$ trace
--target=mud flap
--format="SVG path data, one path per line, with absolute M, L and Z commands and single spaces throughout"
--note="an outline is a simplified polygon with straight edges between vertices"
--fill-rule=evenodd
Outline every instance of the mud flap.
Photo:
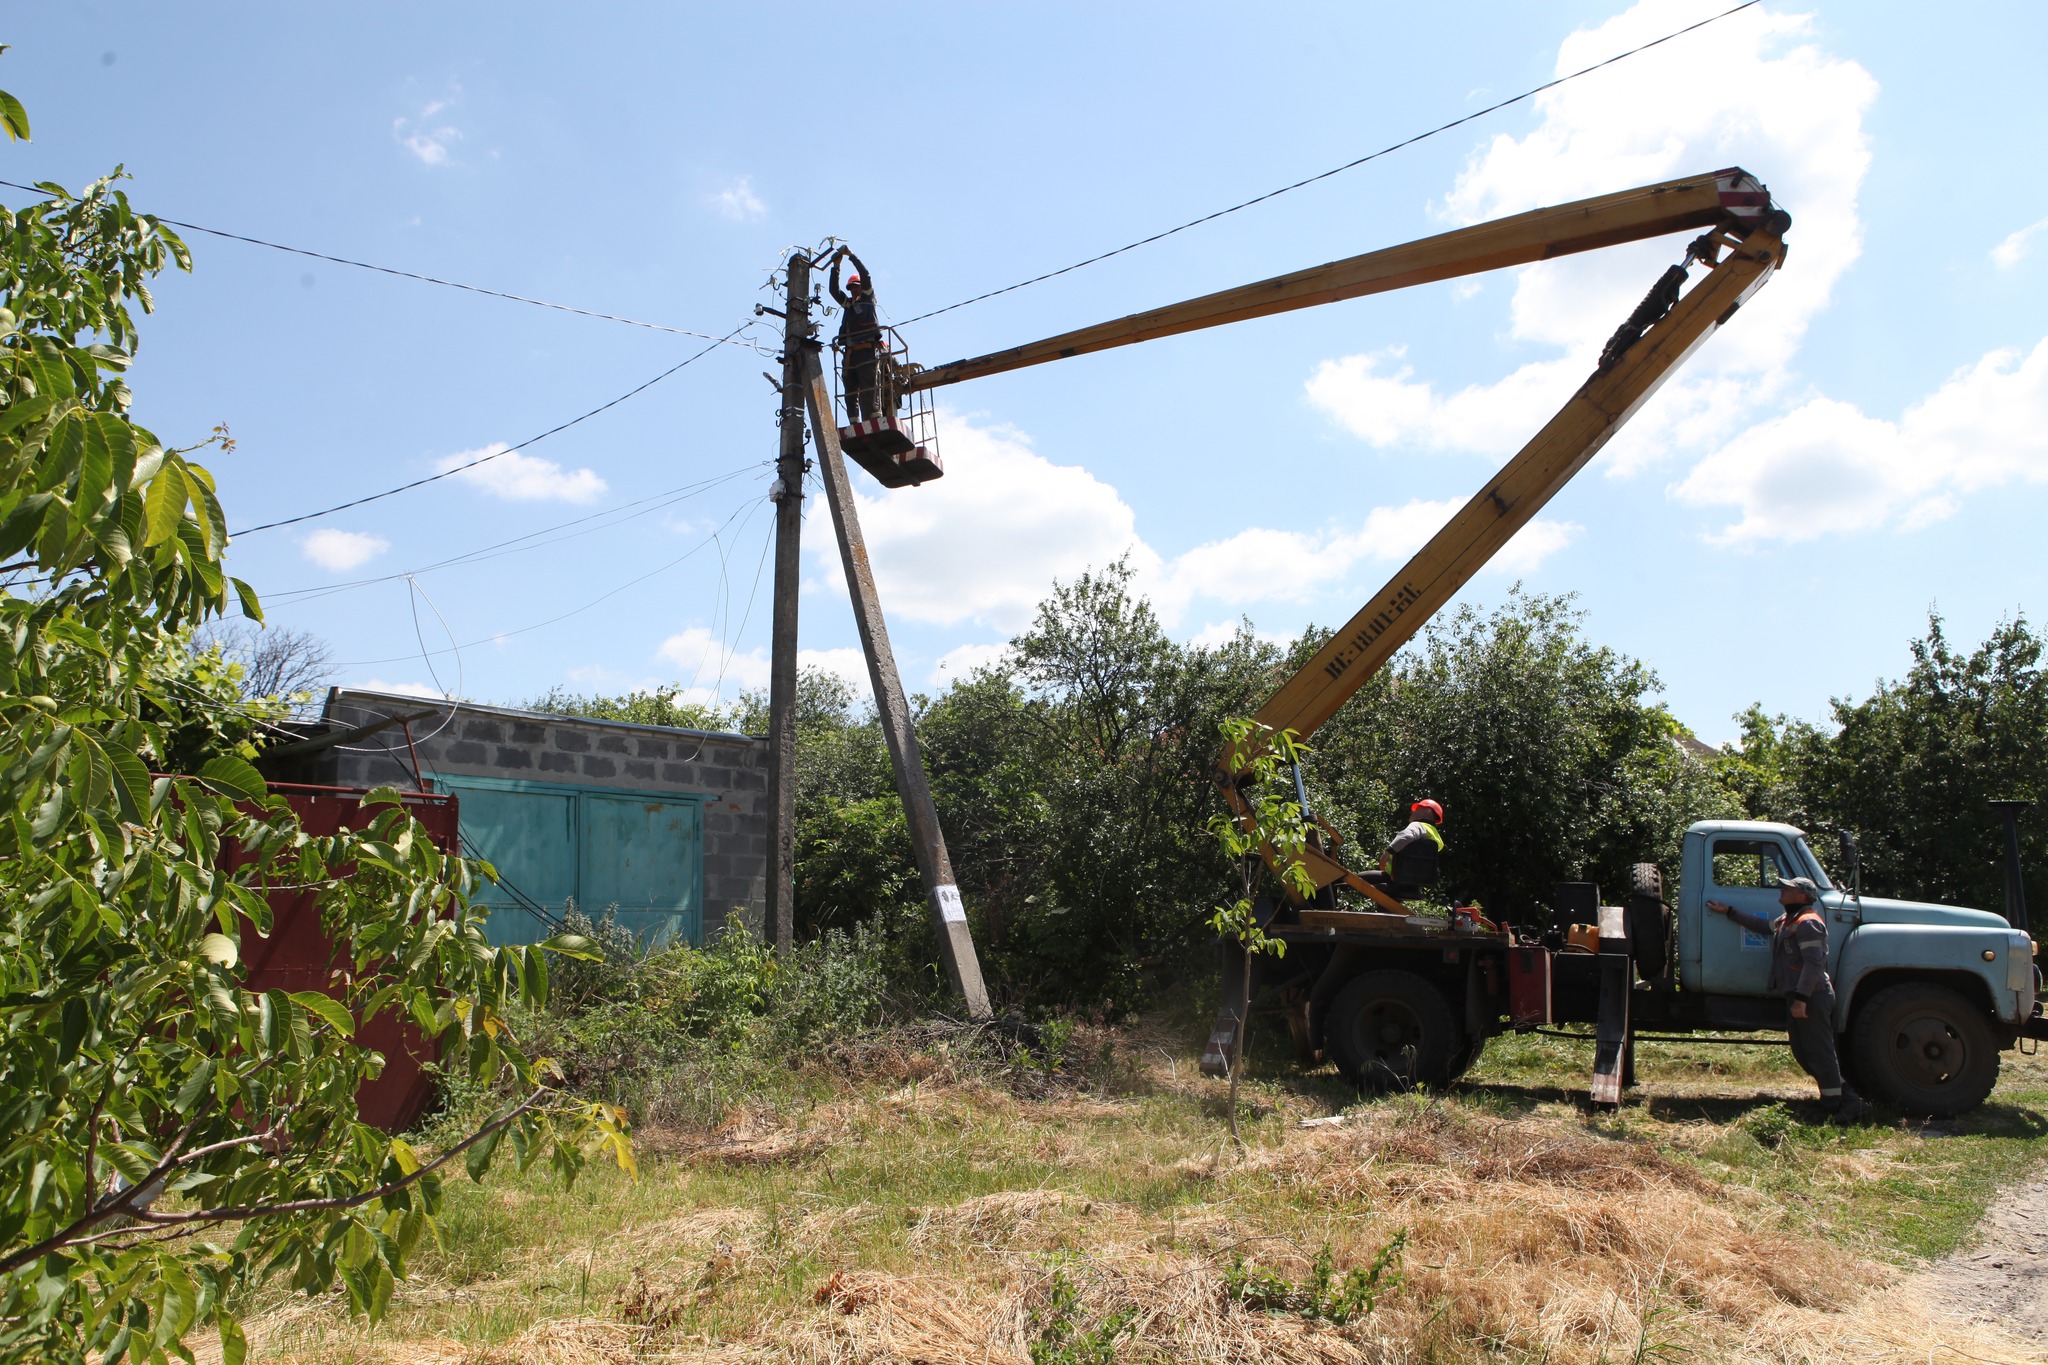
M 1226 939 L 1219 942 L 1222 964 L 1220 997 L 1221 1001 L 1213 1028 L 1200 1060 L 1200 1071 L 1212 1077 L 1228 1077 L 1230 1063 L 1244 1022 L 1238 1013 L 1238 1003 L 1244 996 L 1245 976 L 1249 968 L 1248 955 L 1243 945 L 1234 939 Z
M 1600 907 L 1599 996 L 1591 1098 L 1595 1105 L 1619 1106 L 1623 1088 L 1634 1085 L 1633 1038 L 1629 1015 L 1632 975 L 1628 941 L 1619 907 Z

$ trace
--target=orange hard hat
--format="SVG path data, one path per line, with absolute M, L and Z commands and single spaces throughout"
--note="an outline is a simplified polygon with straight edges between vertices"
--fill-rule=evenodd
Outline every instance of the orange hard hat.
M 1443 808 L 1436 800 L 1425 798 L 1412 804 L 1410 811 L 1411 816 L 1427 815 L 1433 824 L 1442 825 L 1444 818 Z

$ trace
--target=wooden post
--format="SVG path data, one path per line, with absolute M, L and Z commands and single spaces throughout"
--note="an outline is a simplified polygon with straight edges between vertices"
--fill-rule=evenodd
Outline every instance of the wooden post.
M 805 377 L 811 330 L 809 315 L 810 261 L 802 252 L 792 252 L 784 264 L 787 281 L 779 440 L 770 691 L 770 760 L 768 787 L 771 822 L 768 875 L 766 935 L 778 951 L 787 952 L 793 944 L 794 908 L 795 707 L 797 684 L 798 608 L 800 581 L 800 545 L 805 467 L 804 445 Z
M 839 444 L 835 415 L 816 350 L 806 346 L 807 388 L 810 422 L 819 453 L 819 463 L 880 718 L 947 972 L 972 1018 L 985 1020 L 992 1012 L 923 765 L 920 750 L 894 660 Z

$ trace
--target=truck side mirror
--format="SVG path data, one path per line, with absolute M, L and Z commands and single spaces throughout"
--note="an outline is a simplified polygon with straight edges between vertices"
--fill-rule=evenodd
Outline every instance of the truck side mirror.
M 1838 830 L 1838 838 L 1841 860 L 1845 876 L 1852 886 L 1857 884 L 1860 871 L 1860 854 L 1855 836 L 1850 830 Z

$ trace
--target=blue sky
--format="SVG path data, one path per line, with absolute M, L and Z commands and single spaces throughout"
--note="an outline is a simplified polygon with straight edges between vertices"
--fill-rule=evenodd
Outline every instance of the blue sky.
M 36 140 L 7 149 L 4 179 L 80 182 L 123 162 L 138 206 L 172 218 L 679 328 L 722 334 L 744 322 L 785 246 L 843 237 L 874 267 L 885 312 L 899 320 L 1059 266 L 1335 165 L 1727 7 L 1663 0 L 1645 4 L 912 6 L 769 11 L 739 6 L 45 6 L 12 12 L 0 82 L 28 104 Z M 1984 3 L 1940 24 L 1906 4 L 1770 4 L 1356 170 L 1126 256 L 910 327 L 916 357 L 936 363 L 1500 214 L 1734 163 L 1754 171 L 1795 216 L 1788 267 L 1465 594 L 1484 605 L 1510 587 L 1579 592 L 1592 635 L 1653 665 L 1678 716 L 1716 742 L 1750 700 L 1807 718 L 1901 670 L 1931 607 L 1967 642 L 2044 596 L 2048 510 L 2048 116 L 2034 99 L 2048 9 Z M 1245 616 L 1274 636 L 1341 620 L 1583 380 L 1597 346 L 1683 245 L 1672 240 L 1323 308 L 982 380 L 943 393 L 945 480 L 889 493 L 855 476 L 905 680 L 927 690 L 998 649 L 1052 582 L 1127 553 L 1176 634 L 1205 639 Z M 328 638 L 348 680 L 518 703 L 559 684 L 588 692 L 676 682 L 726 693 L 765 680 L 773 359 L 728 345 L 593 420 L 464 476 L 311 523 L 240 537 L 229 553 L 281 621 Z M 427 286 L 194 234 L 196 273 L 162 282 L 133 379 L 140 420 L 179 445 L 227 422 L 239 445 L 210 459 L 238 526 L 291 516 L 430 474 L 464 454 L 531 437 L 672 367 L 701 341 Z M 807 524 L 803 641 L 815 662 L 857 672 L 856 642 L 824 516 Z M 595 513 L 582 535 L 495 558 L 396 576 Z

